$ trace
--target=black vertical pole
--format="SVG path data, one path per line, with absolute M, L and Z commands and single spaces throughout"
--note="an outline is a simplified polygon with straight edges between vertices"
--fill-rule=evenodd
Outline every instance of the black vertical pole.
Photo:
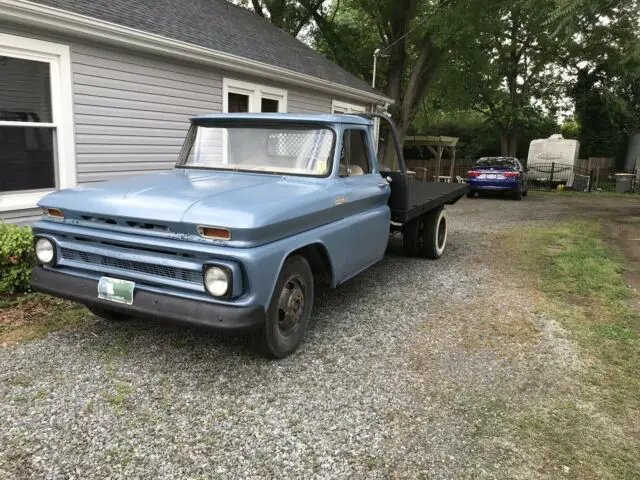
M 549 188 L 552 189 L 553 189 L 554 174 L 555 168 L 555 162 L 552 162 L 551 167 L 549 183 Z

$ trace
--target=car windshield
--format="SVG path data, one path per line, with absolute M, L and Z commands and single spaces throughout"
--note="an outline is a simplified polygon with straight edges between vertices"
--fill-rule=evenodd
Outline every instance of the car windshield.
M 513 169 L 517 168 L 515 161 L 513 159 L 496 157 L 497 158 L 481 158 L 474 164 L 474 168 L 504 168 Z
M 194 168 L 314 176 L 326 176 L 330 174 L 332 163 L 332 155 L 335 139 L 334 130 L 319 126 L 290 126 L 286 125 L 270 126 L 250 126 L 244 125 L 211 126 L 203 125 L 193 126 L 189 134 L 184 151 L 178 166 L 189 168 Z

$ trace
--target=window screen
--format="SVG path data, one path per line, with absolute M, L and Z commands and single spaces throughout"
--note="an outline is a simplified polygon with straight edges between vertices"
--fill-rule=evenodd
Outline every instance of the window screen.
M 242 94 L 233 93 L 229 92 L 228 95 L 228 113 L 240 113 L 249 112 L 249 96 Z
M 49 63 L 4 56 L 0 56 L 0 193 L 53 188 L 56 186 L 54 160 L 55 126 L 53 122 Z
M 261 112 L 266 113 L 277 113 L 279 110 L 279 101 L 275 99 L 263 98 L 261 100 Z

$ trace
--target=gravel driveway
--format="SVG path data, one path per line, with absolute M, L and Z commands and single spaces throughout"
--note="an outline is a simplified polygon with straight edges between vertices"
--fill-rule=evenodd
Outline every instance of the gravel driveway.
M 114 325 L 87 315 L 86 327 L 51 335 L 44 339 L 0 350 L 0 478 L 334 478 L 338 477 L 385 478 L 536 477 L 530 454 L 517 448 L 510 421 L 521 409 L 541 401 L 580 364 L 555 322 L 536 316 L 527 292 L 513 288 L 496 266 L 506 260 L 491 248 L 497 231 L 571 214 L 571 206 L 552 197 L 531 197 L 522 202 L 499 200 L 464 200 L 450 209 L 451 227 L 448 255 L 436 262 L 402 257 L 397 240 L 381 263 L 340 288 L 319 292 L 312 330 L 300 352 L 281 361 L 269 361 L 253 353 L 245 340 L 136 321 Z

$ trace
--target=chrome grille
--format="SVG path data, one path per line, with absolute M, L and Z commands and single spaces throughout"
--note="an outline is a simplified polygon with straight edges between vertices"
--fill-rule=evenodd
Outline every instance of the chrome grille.
M 67 248 L 61 248 L 60 252 L 63 259 L 78 262 L 94 265 L 116 268 L 127 271 L 136 272 L 163 278 L 168 278 L 188 282 L 202 284 L 202 276 L 201 272 L 179 268 L 134 261 L 124 260 L 103 255 L 85 252 Z

